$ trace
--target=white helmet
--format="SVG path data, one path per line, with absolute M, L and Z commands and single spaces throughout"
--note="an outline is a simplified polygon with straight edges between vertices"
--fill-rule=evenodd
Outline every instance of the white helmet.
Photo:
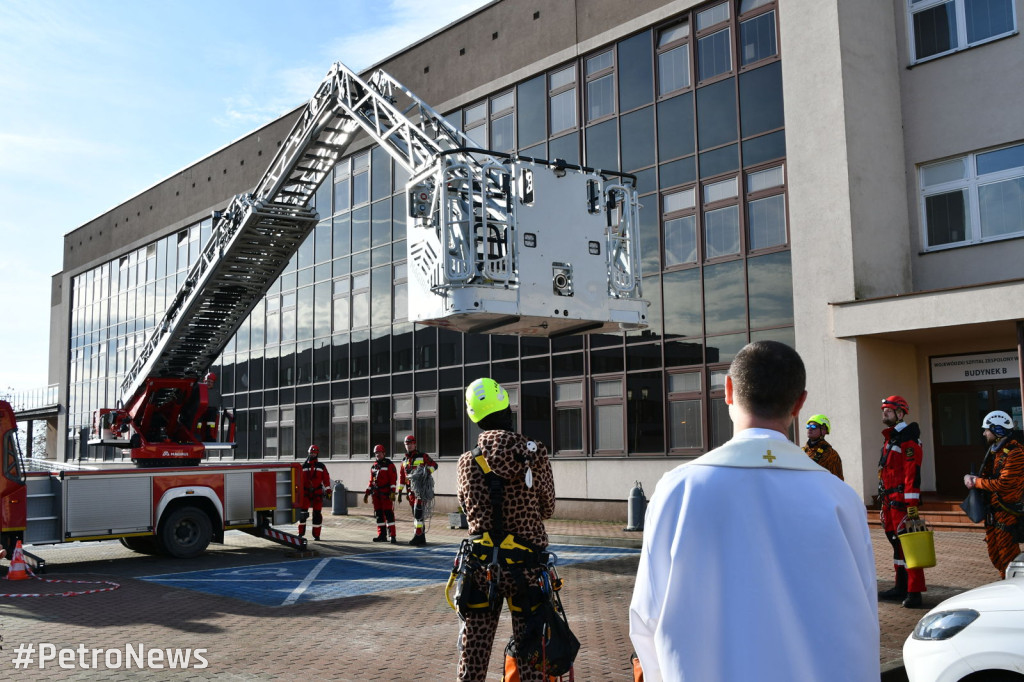
M 1014 427 L 1014 423 L 1011 417 L 1004 411 L 997 410 L 989 413 L 983 418 L 982 428 L 992 431 L 996 436 L 1006 436 Z

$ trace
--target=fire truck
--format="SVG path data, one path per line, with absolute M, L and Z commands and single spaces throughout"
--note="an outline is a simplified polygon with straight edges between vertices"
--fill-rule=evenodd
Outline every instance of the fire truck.
M 119 406 L 97 411 L 89 444 L 126 449 L 141 467 L 196 465 L 212 445 L 198 427 L 209 422 L 212 407 L 207 372 L 237 330 L 275 281 L 319 220 L 313 204 L 315 192 L 357 138 L 379 144 L 408 174 L 407 197 L 408 320 L 465 332 L 557 337 L 563 335 L 642 329 L 647 326 L 647 302 L 642 298 L 637 191 L 631 174 L 484 150 L 387 73 L 378 69 L 365 80 L 337 62 L 315 91 L 254 190 L 234 197 L 224 211 L 214 213 L 211 238 L 121 383 Z
M 217 466 L 41 471 L 26 472 L 16 435 L 17 428 L 13 408 L 5 401 L 0 401 L 0 465 L 0 538 L 9 555 L 18 540 L 34 545 L 93 540 L 119 539 L 125 547 L 141 553 L 163 553 L 179 558 L 192 558 L 204 552 L 210 542 L 223 542 L 225 531 L 235 529 L 300 550 L 307 549 L 305 539 L 272 527 L 293 522 L 293 501 L 297 499 L 301 463 L 236 464 Z M 43 568 L 42 560 L 26 552 L 34 569 Z

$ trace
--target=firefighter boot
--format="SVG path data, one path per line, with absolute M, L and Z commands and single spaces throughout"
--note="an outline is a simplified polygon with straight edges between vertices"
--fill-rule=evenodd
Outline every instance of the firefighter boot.
M 426 544 L 425 533 L 421 532 L 414 535 L 412 539 L 409 541 L 409 545 L 416 546 L 421 546 Z
M 299 537 L 304 537 L 306 528 L 305 524 L 301 523 L 299 523 L 297 529 L 297 533 Z
M 906 597 L 902 602 L 902 608 L 923 608 L 921 592 L 908 592 Z
M 888 590 L 878 593 L 878 599 L 884 601 L 902 602 L 907 596 L 907 583 L 908 577 L 906 569 L 902 566 L 896 567 L 896 583 L 894 587 Z M 920 601 L 920 596 L 918 593 L 918 604 Z
M 397 540 L 396 536 L 391 536 L 390 539 L 391 544 L 397 544 Z

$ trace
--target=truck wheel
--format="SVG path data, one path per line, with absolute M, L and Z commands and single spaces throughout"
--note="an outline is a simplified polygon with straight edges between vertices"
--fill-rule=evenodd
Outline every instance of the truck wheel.
M 128 549 L 138 553 L 150 555 L 161 554 L 164 550 L 156 536 L 137 536 L 135 537 L 124 537 L 120 538 L 120 543 Z
M 204 552 L 212 539 L 212 527 L 208 516 L 201 510 L 192 506 L 180 507 L 169 513 L 162 525 L 159 535 L 162 547 L 168 554 L 176 558 L 192 558 Z
M 4 533 L 0 535 L 0 545 L 6 552 L 6 557 L 8 561 L 12 556 L 17 543 L 18 537 L 13 533 Z

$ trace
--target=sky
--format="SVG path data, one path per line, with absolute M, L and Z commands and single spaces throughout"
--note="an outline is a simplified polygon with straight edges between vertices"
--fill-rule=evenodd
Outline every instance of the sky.
M 420 0 L 310 0 L 303 3 L 257 0 L 0 0 L 0 392 L 40 388 L 48 383 L 51 276 L 61 271 L 64 235 L 178 171 L 306 102 L 336 60 L 359 72 L 485 4 L 490 0 L 453 0 L 425 3 Z

